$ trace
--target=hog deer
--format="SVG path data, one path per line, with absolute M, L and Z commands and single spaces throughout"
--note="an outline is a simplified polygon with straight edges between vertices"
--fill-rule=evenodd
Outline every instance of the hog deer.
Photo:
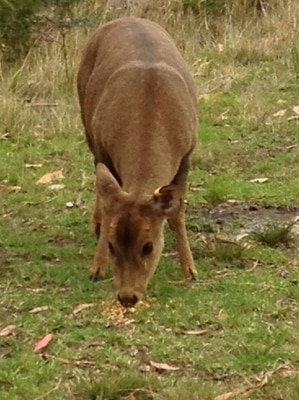
M 96 172 L 96 203 L 92 221 L 93 229 L 99 238 L 91 269 L 91 279 L 95 281 L 104 278 L 106 264 L 110 258 L 116 295 L 122 306 L 130 307 L 140 300 L 145 292 L 149 281 L 157 268 L 164 244 L 163 223 L 167 220 L 176 237 L 180 266 L 185 277 L 196 280 L 197 274 L 187 237 L 183 200 L 185 193 L 190 156 L 195 146 L 197 133 L 197 100 L 195 84 L 186 64 L 168 33 L 157 24 L 148 20 L 131 17 L 123 17 L 107 23 L 96 30 L 91 36 L 84 50 L 77 78 L 77 83 L 82 120 L 88 145 L 94 157 Z

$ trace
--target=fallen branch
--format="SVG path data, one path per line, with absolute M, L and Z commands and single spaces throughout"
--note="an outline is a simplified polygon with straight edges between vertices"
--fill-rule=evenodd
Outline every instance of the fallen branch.
M 283 364 L 276 369 L 271 371 L 268 371 L 262 378 L 258 376 L 254 375 L 255 382 L 250 385 L 245 386 L 216 396 L 214 400 L 228 400 L 236 398 L 237 396 L 248 395 L 254 391 L 263 387 L 267 385 L 270 385 L 274 383 L 274 381 L 270 379 L 276 376 L 280 376 L 285 378 L 294 375 L 299 375 L 299 369 L 293 367 L 289 365 Z
M 247 395 L 256 390 L 262 387 L 263 387 L 269 383 L 268 381 L 268 377 L 266 376 L 262 382 L 256 384 L 251 386 L 247 386 L 242 388 L 237 389 L 233 391 L 222 394 L 216 397 L 215 400 L 227 400 L 232 399 L 238 396 L 246 394 Z

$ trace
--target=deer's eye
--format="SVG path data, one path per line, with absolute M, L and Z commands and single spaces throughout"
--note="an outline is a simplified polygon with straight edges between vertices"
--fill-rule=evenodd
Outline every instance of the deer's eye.
M 145 244 L 142 249 L 141 256 L 144 257 L 145 257 L 151 254 L 153 249 L 153 245 L 152 242 L 149 242 L 145 243 Z
M 108 241 L 108 245 L 111 256 L 112 255 L 116 254 L 115 253 L 115 251 L 113 246 L 110 241 L 109 243 Z

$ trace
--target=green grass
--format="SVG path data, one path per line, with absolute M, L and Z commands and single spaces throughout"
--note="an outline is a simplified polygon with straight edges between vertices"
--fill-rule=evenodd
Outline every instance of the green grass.
M 65 82 L 59 46 L 47 50 L 37 49 L 17 76 L 10 67 L 1 83 L 5 96 L 1 97 L 0 122 L 0 330 L 9 325 L 18 326 L 9 337 L 0 337 L 0 400 L 76 399 L 81 400 L 211 400 L 222 394 L 242 388 L 252 388 L 249 399 L 296 400 L 299 396 L 298 231 L 292 221 L 298 214 L 299 183 L 298 166 L 298 123 L 296 119 L 288 120 L 298 99 L 298 69 L 297 54 L 285 48 L 283 56 L 250 49 L 250 40 L 235 44 L 232 38 L 223 54 L 210 42 L 201 49 L 202 60 L 209 59 L 208 76 L 201 73 L 197 79 L 199 87 L 210 87 L 210 80 L 229 71 L 234 78 L 228 88 L 222 86 L 199 98 L 200 129 L 197 152 L 194 158 L 188 194 L 187 221 L 189 235 L 199 274 L 199 283 L 191 286 L 182 284 L 181 272 L 173 253 L 173 242 L 170 232 L 166 230 L 166 247 L 157 272 L 149 286 L 146 303 L 120 321 L 115 319 L 111 271 L 104 282 L 95 284 L 87 280 L 96 242 L 89 232 L 89 222 L 94 199 L 94 180 L 93 163 L 83 137 L 75 91 Z M 292 247 L 273 246 L 273 240 L 252 240 L 253 232 L 266 232 L 269 223 L 276 227 L 292 226 Z M 37 184 L 38 179 L 46 173 L 62 169 L 64 177 L 59 183 L 66 185 L 62 190 L 50 190 L 48 186 Z M 28 94 L 27 82 L 35 79 L 37 83 L 31 87 L 34 103 L 43 100 L 59 102 L 59 107 L 26 107 L 23 100 Z M 81 40 L 77 33 L 69 44 L 70 73 L 75 74 Z M 35 343 L 47 333 L 53 333 L 54 338 L 44 355 L 33 353 Z M 150 362 L 165 363 L 179 369 L 175 371 L 159 371 Z M 72 316 L 75 306 L 85 303 L 93 305 Z M 281 108 L 288 109 L 284 117 L 272 117 Z M 8 193 L 7 187 L 20 186 L 19 191 Z M 289 230 L 286 235 L 276 235 L 276 244 L 289 235 Z M 186 37 L 185 52 L 190 51 L 190 37 Z M 50 73 L 53 82 L 38 80 Z M 57 66 L 56 71 L 48 64 L 52 56 Z M 257 387 L 266 375 L 269 381 L 263 387 Z M 255 178 L 268 178 L 265 183 L 251 182 Z M 35 314 L 29 311 L 42 306 L 47 308 Z M 195 54 L 186 52 L 186 58 L 195 60 Z M 201 331 L 201 334 L 186 334 L 186 331 Z M 73 207 L 66 207 L 67 202 L 75 203 Z M 25 164 L 42 164 L 31 168 Z M 76 206 L 78 197 L 84 201 Z
M 294 224 L 292 222 L 287 224 L 272 224 L 263 228 L 262 230 L 253 232 L 253 236 L 255 240 L 263 244 L 267 245 L 271 247 L 278 247 L 279 245 L 283 245 L 287 246 L 291 244 L 292 240 L 292 236 L 291 232 Z

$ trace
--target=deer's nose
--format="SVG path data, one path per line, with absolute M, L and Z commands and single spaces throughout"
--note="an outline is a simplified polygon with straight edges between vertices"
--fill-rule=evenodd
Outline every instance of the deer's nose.
M 122 296 L 119 294 L 117 297 L 119 302 L 125 307 L 131 307 L 136 306 L 134 305 L 138 302 L 138 298 L 135 294 L 128 296 L 129 295 Z

